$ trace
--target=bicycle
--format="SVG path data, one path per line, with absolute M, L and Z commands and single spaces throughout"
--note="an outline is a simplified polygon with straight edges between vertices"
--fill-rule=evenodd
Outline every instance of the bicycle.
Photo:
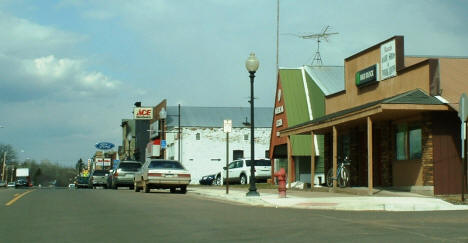
M 350 161 L 346 156 L 345 159 L 340 162 L 337 168 L 337 173 L 336 171 L 337 178 L 333 177 L 333 168 L 330 168 L 327 174 L 327 176 L 326 183 L 328 187 L 333 187 L 333 181 L 336 180 L 339 187 L 345 187 L 349 185 L 350 178 L 350 174 L 349 170 L 346 166 L 350 166 Z

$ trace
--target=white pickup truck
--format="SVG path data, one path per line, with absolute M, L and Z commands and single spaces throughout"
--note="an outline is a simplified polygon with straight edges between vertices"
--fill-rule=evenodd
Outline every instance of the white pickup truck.
M 180 162 L 172 160 L 152 159 L 146 161 L 138 172 L 135 173 L 134 178 L 134 188 L 135 192 L 142 190 L 146 193 L 150 192 L 150 189 L 170 189 L 170 193 L 175 193 L 178 187 L 182 193 L 186 193 L 187 189 L 187 185 L 189 184 L 191 179 L 191 175 L 189 171 L 184 168 Z
M 250 173 L 251 168 L 250 159 L 245 158 L 243 159 L 239 159 L 232 162 L 228 164 L 229 176 L 229 182 L 236 182 L 242 184 L 248 184 L 250 180 L 251 171 Z M 254 167 L 255 171 L 255 175 L 256 181 L 266 180 L 271 177 L 271 160 L 264 158 L 255 159 L 255 165 Z M 216 175 L 215 184 L 220 186 L 226 182 L 226 168 L 222 168 L 224 169 Z

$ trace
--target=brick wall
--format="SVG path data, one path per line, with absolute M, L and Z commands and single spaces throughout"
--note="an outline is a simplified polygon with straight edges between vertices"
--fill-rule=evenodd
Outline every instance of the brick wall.
M 422 156 L 423 176 L 423 180 L 424 186 L 434 186 L 434 171 L 433 148 L 432 124 L 429 114 L 423 115 L 423 121 L 421 125 L 422 127 Z

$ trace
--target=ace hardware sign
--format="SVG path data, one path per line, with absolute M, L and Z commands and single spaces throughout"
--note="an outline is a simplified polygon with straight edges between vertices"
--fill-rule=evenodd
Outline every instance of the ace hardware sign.
M 135 107 L 133 112 L 134 116 L 134 119 L 150 120 L 153 119 L 153 108 L 151 107 Z

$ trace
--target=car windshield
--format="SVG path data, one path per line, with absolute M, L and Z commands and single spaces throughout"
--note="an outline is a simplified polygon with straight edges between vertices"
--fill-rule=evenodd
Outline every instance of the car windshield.
M 176 169 L 181 170 L 185 169 L 179 162 L 175 161 L 153 161 L 149 164 L 148 168 L 151 169 Z
M 98 170 L 93 172 L 93 176 L 105 176 L 106 172 L 107 174 L 108 172 L 104 170 Z
M 269 160 L 262 159 L 258 160 L 255 160 L 255 166 L 271 166 L 271 161 Z M 251 166 L 251 160 L 247 160 L 247 162 L 246 160 L 247 166 Z
M 88 183 L 89 177 L 78 177 L 77 181 L 79 182 L 77 183 Z
M 120 169 L 130 171 L 137 171 L 141 166 L 141 164 L 139 163 L 121 163 L 119 166 Z

